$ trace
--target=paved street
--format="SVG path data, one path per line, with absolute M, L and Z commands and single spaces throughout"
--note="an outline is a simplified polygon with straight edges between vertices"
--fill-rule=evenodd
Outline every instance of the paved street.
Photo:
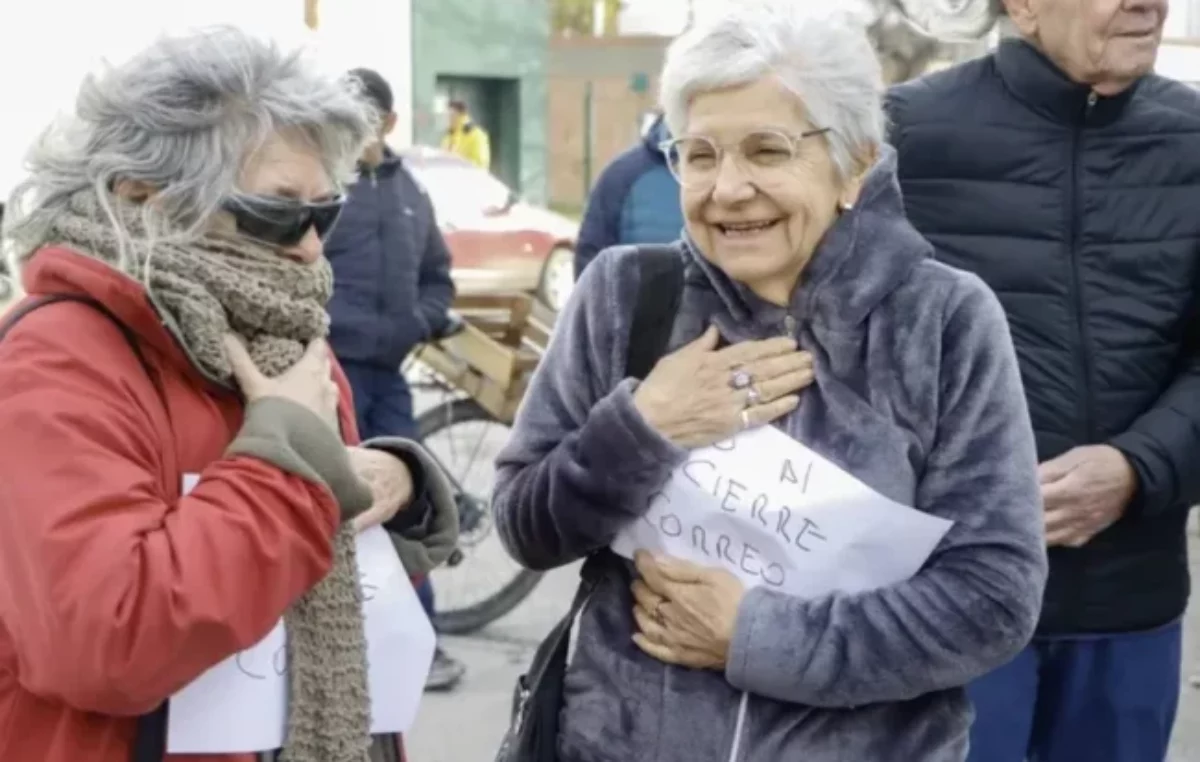
M 470 673 L 458 691 L 448 694 L 430 694 L 426 696 L 417 726 L 409 741 L 410 762 L 490 762 L 507 722 L 511 691 L 514 680 L 532 655 L 533 648 L 569 604 L 575 582 L 574 569 L 559 571 L 549 576 L 531 598 L 509 616 L 475 637 L 447 640 L 446 646 L 469 665 Z M 1175 729 L 1175 741 L 1169 762 L 1200 762 L 1200 687 L 1191 687 L 1189 677 L 1200 674 L 1200 605 L 1193 605 L 1189 613 L 1180 714 Z M 1191 552 L 1193 579 L 1200 570 L 1200 542 L 1193 531 Z

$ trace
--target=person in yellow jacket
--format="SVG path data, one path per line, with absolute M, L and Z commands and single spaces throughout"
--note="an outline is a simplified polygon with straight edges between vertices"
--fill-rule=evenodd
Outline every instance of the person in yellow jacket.
M 478 166 L 489 171 L 491 162 L 489 137 L 487 132 L 472 120 L 466 104 L 459 100 L 454 100 L 449 103 L 450 125 L 442 140 L 442 148 L 456 154 Z

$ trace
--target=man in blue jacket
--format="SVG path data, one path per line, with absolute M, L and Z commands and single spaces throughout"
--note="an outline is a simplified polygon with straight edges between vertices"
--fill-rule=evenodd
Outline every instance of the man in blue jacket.
M 994 54 L 895 88 L 888 97 L 903 193 L 910 219 L 934 244 L 943 261 L 981 275 L 1006 307 L 1038 444 L 1050 572 L 1038 633 L 1021 656 L 968 688 L 977 712 L 971 740 L 971 762 L 1145 762 L 1165 760 L 1180 687 L 1181 625 L 1189 591 L 1185 527 L 1189 506 L 1200 501 L 1200 323 L 1197 319 L 1200 260 L 1200 93 L 1151 73 L 1167 9 L 1167 0 L 1005 0 L 1006 9 L 1022 38 L 1003 41 Z
M 678 184 L 668 167 L 659 145 L 670 137 L 663 118 L 660 114 L 648 129 L 640 142 L 615 158 L 601 173 L 590 195 L 576 245 L 575 274 L 577 279 L 588 264 L 604 249 L 615 245 L 665 243 L 673 242 L 680 237 L 683 226 Z
M 382 121 L 378 142 L 368 147 L 360 160 L 357 179 L 348 189 L 345 207 L 323 248 L 334 272 L 335 288 L 329 308 L 331 324 L 329 341 L 352 387 L 359 431 L 363 439 L 379 436 L 399 436 L 417 440 L 412 395 L 399 367 L 414 347 L 444 327 L 456 289 L 450 277 L 450 256 L 428 195 L 383 141 L 396 123 L 392 90 L 380 74 L 367 69 L 356 69 L 349 74 L 361 83 L 366 96 L 380 112 Z M 429 688 L 450 688 L 461 679 L 466 669 L 438 648 L 429 680 Z M 417 589 L 431 618 L 434 610 L 432 589 L 427 578 Z

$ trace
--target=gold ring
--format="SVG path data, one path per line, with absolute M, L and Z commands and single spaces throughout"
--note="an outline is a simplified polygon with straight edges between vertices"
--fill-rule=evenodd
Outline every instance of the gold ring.
M 749 412 L 749 408 L 741 410 L 740 417 L 743 430 L 748 430 L 751 426 L 751 422 Z

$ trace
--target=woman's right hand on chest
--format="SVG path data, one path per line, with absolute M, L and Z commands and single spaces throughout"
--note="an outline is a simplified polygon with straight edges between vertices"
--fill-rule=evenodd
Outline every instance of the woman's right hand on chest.
M 711 325 L 701 337 L 661 359 L 634 393 L 634 405 L 647 423 L 670 442 L 686 449 L 696 449 L 729 439 L 741 430 L 766 424 L 793 411 L 799 403 L 798 392 L 813 382 L 813 367 L 811 353 L 798 350 L 794 339 L 780 338 L 741 342 L 717 350 L 719 332 Z
M 266 397 L 283 398 L 306 408 L 318 416 L 336 432 L 339 428 L 338 417 L 339 391 L 332 374 L 332 366 L 328 344 L 320 339 L 311 342 L 300 359 L 288 370 L 273 378 L 268 378 L 257 368 L 242 341 L 233 336 L 226 336 L 226 345 L 234 376 L 249 404 Z

